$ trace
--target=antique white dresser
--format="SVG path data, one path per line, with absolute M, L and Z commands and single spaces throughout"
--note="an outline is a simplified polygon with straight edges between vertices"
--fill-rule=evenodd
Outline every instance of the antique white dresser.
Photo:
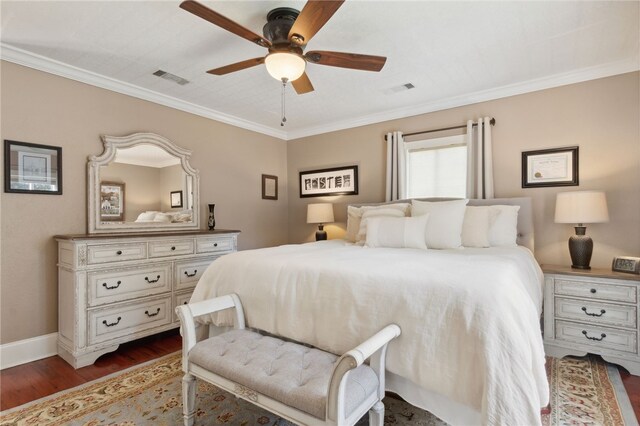
M 238 231 L 226 230 L 209 231 L 190 231 L 143 234 L 69 235 L 55 237 L 58 243 L 59 315 L 58 354 L 75 368 L 91 365 L 100 355 L 116 350 L 121 343 L 177 327 L 179 323 L 174 311 L 177 305 L 187 303 L 198 280 L 206 268 L 218 257 L 236 251 Z

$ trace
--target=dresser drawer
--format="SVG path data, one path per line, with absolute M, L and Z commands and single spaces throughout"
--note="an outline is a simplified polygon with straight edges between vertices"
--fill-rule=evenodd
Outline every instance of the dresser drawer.
M 607 284 L 598 282 L 563 279 L 555 278 L 555 294 L 574 296 L 584 298 L 636 303 L 636 286 L 629 285 Z
M 637 353 L 637 331 L 622 330 L 601 326 L 589 324 L 568 322 L 560 320 L 555 320 L 555 332 L 556 340 L 562 340 L 599 348 L 606 352 L 606 350 L 613 350 L 633 353 Z
M 177 306 L 185 305 L 189 303 L 191 297 L 193 292 L 192 291 L 188 291 L 188 292 L 179 293 L 174 295 L 174 305 L 173 303 L 174 319 L 175 321 L 179 321 L 179 318 L 175 310 Z
M 171 277 L 171 264 L 166 264 L 152 265 L 144 267 L 130 268 L 113 271 L 106 271 L 90 272 L 87 279 L 88 285 L 88 302 L 89 306 L 94 306 L 157 294 L 170 291 L 172 282 Z
M 89 344 L 94 344 L 129 335 L 135 339 L 134 335 L 143 331 L 170 324 L 172 321 L 171 309 L 172 305 L 171 295 L 168 295 L 163 298 L 159 298 L 127 304 L 123 304 L 105 309 L 95 310 L 89 311 L 88 317 L 89 325 Z
M 200 259 L 196 261 L 182 262 L 176 262 L 175 270 L 176 274 L 175 279 L 176 284 L 175 289 L 177 290 L 190 288 L 195 286 L 205 270 L 216 258 L 212 258 Z
M 209 238 L 201 238 L 196 241 L 196 253 L 222 253 L 229 252 L 234 250 L 233 240 L 231 238 L 217 237 L 213 237 Z
M 87 248 L 87 264 L 97 264 L 117 262 L 145 259 L 147 256 L 147 243 L 123 243 L 121 244 L 90 245 Z
M 559 318 L 588 322 L 594 324 L 611 325 L 636 329 L 637 325 L 637 310 L 636 306 L 626 305 L 618 305 L 600 302 L 593 300 L 582 300 L 570 299 L 562 297 L 555 297 L 555 315 Z
M 194 241 L 190 239 L 186 240 L 181 240 L 149 241 L 149 257 L 153 258 L 194 254 Z

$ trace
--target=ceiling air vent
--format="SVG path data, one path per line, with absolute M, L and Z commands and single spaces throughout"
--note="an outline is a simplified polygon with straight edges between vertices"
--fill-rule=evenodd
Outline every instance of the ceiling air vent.
M 386 89 L 384 92 L 385 93 L 389 95 L 397 93 L 406 91 L 412 89 L 416 88 L 415 87 L 412 83 L 406 83 L 401 85 Z
M 189 83 L 189 81 L 183 78 L 167 72 L 162 70 L 157 70 L 157 71 L 152 74 L 159 77 L 160 77 L 164 79 L 172 81 L 180 85 L 185 85 Z

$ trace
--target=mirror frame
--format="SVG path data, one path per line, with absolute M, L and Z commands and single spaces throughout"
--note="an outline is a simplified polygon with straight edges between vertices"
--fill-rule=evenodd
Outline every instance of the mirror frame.
M 200 229 L 199 182 L 199 171 L 193 168 L 189 163 L 192 151 L 179 147 L 168 139 L 154 133 L 137 133 L 122 137 L 101 135 L 104 147 L 103 154 L 90 156 L 87 168 L 88 178 L 88 234 L 126 232 L 156 232 L 165 231 L 196 230 Z M 117 149 L 130 148 L 141 144 L 146 144 L 156 146 L 179 158 L 183 169 L 187 175 L 193 179 L 192 189 L 193 195 L 193 222 L 177 223 L 146 223 L 142 225 L 135 222 L 100 222 L 100 167 L 109 165 L 115 158 Z

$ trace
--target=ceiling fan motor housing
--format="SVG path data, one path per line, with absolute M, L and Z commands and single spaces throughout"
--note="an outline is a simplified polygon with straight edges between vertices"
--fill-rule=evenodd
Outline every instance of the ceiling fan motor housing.
M 289 44 L 289 32 L 300 12 L 292 8 L 282 7 L 271 10 L 267 15 L 267 22 L 263 28 L 263 36 L 274 45 L 281 44 Z

